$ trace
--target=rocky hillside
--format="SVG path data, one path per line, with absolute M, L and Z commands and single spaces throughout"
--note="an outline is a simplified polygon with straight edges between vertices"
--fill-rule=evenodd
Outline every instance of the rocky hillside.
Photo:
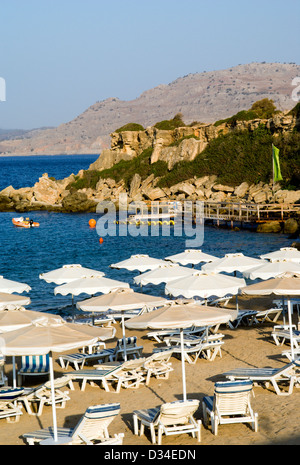
M 33 133 L 25 139 L 0 140 L 0 153 L 19 155 L 46 154 L 66 154 L 99 153 L 110 146 L 110 134 L 120 127 L 130 122 L 140 123 L 145 128 L 165 119 L 169 119 L 179 112 L 182 113 L 184 121 L 188 124 L 194 121 L 209 123 L 226 118 L 242 110 L 249 108 L 256 101 L 265 98 L 272 99 L 279 110 L 287 110 L 292 108 L 295 104 L 291 97 L 293 88 L 292 81 L 295 77 L 300 76 L 300 66 L 295 64 L 265 63 L 253 63 L 244 65 L 239 65 L 229 69 L 192 74 L 179 78 L 168 84 L 163 84 L 146 91 L 133 101 L 122 101 L 117 98 L 110 98 L 92 105 L 84 112 L 73 120 L 52 129 L 47 129 Z

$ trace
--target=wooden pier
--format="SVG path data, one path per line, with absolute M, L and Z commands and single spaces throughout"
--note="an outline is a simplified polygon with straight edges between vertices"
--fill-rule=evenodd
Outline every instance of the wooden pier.
M 203 215 L 205 220 L 209 220 L 215 222 L 219 225 L 221 221 L 234 223 L 234 222 L 255 224 L 260 223 L 264 223 L 274 221 L 278 221 L 283 222 L 292 217 L 300 218 L 300 205 L 296 204 L 265 204 L 243 203 L 228 203 L 224 202 L 220 203 L 207 201 L 202 203 L 204 208 Z
M 274 221 L 284 222 L 292 217 L 300 220 L 300 204 L 261 204 L 236 202 L 188 201 L 177 202 L 173 200 L 151 201 L 148 200 L 140 202 L 134 202 L 134 206 L 135 214 L 137 209 L 143 212 L 166 212 L 174 203 L 179 204 L 183 214 L 184 211 L 189 212 L 195 219 L 202 218 L 206 222 L 216 223 L 218 226 L 222 223 L 231 223 L 232 228 L 234 223 L 254 225 Z

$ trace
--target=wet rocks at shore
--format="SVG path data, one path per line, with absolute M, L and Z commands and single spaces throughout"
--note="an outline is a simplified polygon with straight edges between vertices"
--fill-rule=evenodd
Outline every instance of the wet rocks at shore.
M 161 188 L 157 186 L 159 178 L 155 178 L 153 174 L 144 180 L 137 174 L 133 177 L 130 186 L 126 187 L 124 181 L 118 182 L 112 179 L 100 179 L 94 189 L 86 188 L 75 190 L 70 187 L 75 178 L 74 173 L 62 180 L 51 179 L 46 172 L 33 187 L 26 187 L 14 190 L 13 186 L 9 186 L 0 192 L 0 211 L 9 211 L 24 212 L 42 210 L 61 212 L 95 212 L 97 205 L 100 201 L 107 200 L 114 202 L 118 209 L 119 195 L 126 192 L 128 202 L 137 201 L 162 201 L 171 200 L 186 201 L 199 201 L 223 203 L 242 203 L 267 204 L 272 208 L 285 207 L 300 201 L 300 191 L 294 191 L 282 190 L 279 183 L 274 185 L 261 183 L 250 185 L 245 182 L 235 187 L 223 185 L 218 182 L 216 176 L 204 176 L 200 178 L 194 178 L 177 184 L 168 188 Z M 285 221 L 275 221 L 258 224 L 257 232 L 281 232 L 292 235 L 292 237 L 299 237 L 299 216 Z M 81 176 L 81 172 L 76 176 Z

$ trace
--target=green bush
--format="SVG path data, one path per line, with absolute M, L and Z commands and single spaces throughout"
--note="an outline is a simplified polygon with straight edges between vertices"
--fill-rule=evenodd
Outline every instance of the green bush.
M 186 126 L 182 119 L 182 115 L 183 114 L 179 113 L 175 115 L 173 119 L 169 120 L 164 120 L 155 124 L 154 127 L 161 130 L 172 130 L 177 128 Z
M 205 175 L 217 175 L 219 182 L 232 186 L 236 186 L 247 180 L 249 184 L 261 182 L 268 183 L 272 180 L 272 143 L 278 147 L 280 151 L 280 156 L 281 172 L 284 179 L 282 186 L 287 186 L 292 185 L 297 187 L 296 174 L 300 169 L 300 134 L 296 132 L 275 137 L 262 125 L 251 133 L 247 131 L 233 131 L 225 135 L 221 135 L 217 138 L 211 141 L 203 151 L 192 162 L 178 162 L 168 174 L 161 178 L 158 184 L 161 187 L 168 187 L 193 177 L 201 177 Z
M 139 124 L 135 123 L 129 123 L 115 130 L 114 132 L 118 133 L 126 131 L 143 131 L 145 130 L 143 126 Z
M 247 121 L 259 118 L 260 119 L 267 119 L 272 117 L 276 112 L 276 108 L 273 101 L 266 98 L 259 101 L 255 102 L 249 110 L 243 110 L 232 116 L 226 119 L 219 120 L 215 122 L 215 127 L 225 123 L 231 124 L 233 127 L 237 121 Z

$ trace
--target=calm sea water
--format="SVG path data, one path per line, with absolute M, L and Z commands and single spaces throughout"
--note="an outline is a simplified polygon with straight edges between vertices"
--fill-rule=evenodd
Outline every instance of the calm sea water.
M 33 288 L 29 293 L 32 303 L 28 308 L 41 311 L 49 311 L 65 314 L 71 311 L 71 296 L 54 295 L 55 284 L 48 284 L 39 278 L 39 274 L 58 268 L 64 265 L 77 263 L 89 268 L 103 271 L 107 277 L 128 282 L 134 290 L 141 290 L 133 282 L 133 277 L 138 273 L 112 269 L 109 265 L 139 253 L 161 258 L 181 252 L 186 248 L 184 235 L 180 237 L 164 237 L 138 236 L 114 237 L 106 236 L 101 244 L 96 230 L 89 227 L 89 219 L 96 218 L 95 214 L 69 214 L 41 212 L 31 212 L 30 217 L 39 222 L 41 227 L 29 229 L 17 228 L 12 225 L 12 218 L 19 214 L 2 212 L 0 216 L 0 274 L 9 279 L 27 283 Z M 61 179 L 82 169 L 86 169 L 97 158 L 97 156 L 78 156 L 8 157 L 0 158 L 0 190 L 11 184 L 16 188 L 33 185 L 43 173 L 47 172 L 51 176 Z M 220 257 L 227 253 L 240 252 L 246 255 L 258 258 L 261 254 L 291 245 L 292 240 L 281 234 L 258 234 L 249 230 L 234 231 L 205 226 L 204 242 L 201 248 L 204 252 Z M 155 295 L 164 295 L 164 285 L 156 286 L 144 286 L 142 291 Z M 75 302 L 87 298 L 86 293 L 74 298 Z

